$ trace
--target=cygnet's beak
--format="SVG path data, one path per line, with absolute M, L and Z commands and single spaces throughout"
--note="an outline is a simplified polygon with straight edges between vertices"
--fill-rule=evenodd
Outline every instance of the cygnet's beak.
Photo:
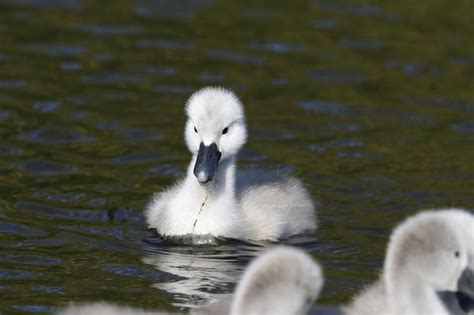
M 461 276 L 458 281 L 457 287 L 457 291 L 447 291 L 437 292 L 438 296 L 450 314 L 469 314 L 474 313 L 474 272 L 472 269 L 466 268 L 463 272 Z
M 464 310 L 461 306 L 461 302 L 459 298 L 459 292 L 453 291 L 436 291 L 437 295 L 440 300 L 444 306 L 447 310 L 449 314 L 464 314 Z
M 474 270 L 469 268 L 466 268 L 463 272 L 458 282 L 458 291 L 464 292 L 466 294 L 472 297 L 473 301 L 474 299 Z
M 199 148 L 198 155 L 194 169 L 194 174 L 201 185 L 206 185 L 211 182 L 218 165 L 218 163 L 221 157 L 221 153 L 218 149 L 216 144 L 214 142 L 209 146 L 205 146 L 202 142 Z
M 466 268 L 463 272 L 458 282 L 458 294 L 459 303 L 462 309 L 467 313 L 474 312 L 474 270 L 470 269 L 471 268 Z

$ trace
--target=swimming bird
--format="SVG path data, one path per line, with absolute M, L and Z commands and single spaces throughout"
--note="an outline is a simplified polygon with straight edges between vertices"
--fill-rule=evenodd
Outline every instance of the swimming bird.
M 293 177 L 264 172 L 248 176 L 236 173 L 236 160 L 238 152 L 246 142 L 247 134 L 243 105 L 234 93 L 223 88 L 208 87 L 195 92 L 188 100 L 185 107 L 187 118 L 184 131 L 186 144 L 192 155 L 191 161 L 187 169 L 186 176 L 166 191 L 155 194 L 146 210 L 147 224 L 163 236 L 208 235 L 251 240 L 277 240 L 306 231 L 315 230 L 316 220 L 313 203 L 308 192 L 300 181 Z
M 319 294 L 324 282 L 321 269 L 318 263 L 302 250 L 285 246 L 279 246 L 269 250 L 253 261 L 247 268 L 238 284 L 232 297 L 215 302 L 194 311 L 194 314 L 200 314 L 204 315 L 219 314 L 241 315 L 254 314 L 264 315 L 283 314 L 293 315 L 306 314 Z
M 352 303 L 343 309 L 348 315 L 369 314 L 445 314 L 458 313 L 461 308 L 452 304 L 447 304 L 440 297 L 440 292 L 454 292 L 458 290 L 458 284 L 464 277 L 473 243 L 468 243 L 474 235 L 473 215 L 461 209 L 446 209 L 438 211 L 424 211 L 405 220 L 393 231 L 388 245 L 383 272 L 379 280 L 356 297 Z

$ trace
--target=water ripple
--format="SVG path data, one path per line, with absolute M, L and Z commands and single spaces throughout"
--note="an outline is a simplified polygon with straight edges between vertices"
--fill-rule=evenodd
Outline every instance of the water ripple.
M 163 48 L 175 50 L 191 50 L 195 48 L 195 44 L 191 43 L 173 40 L 167 39 L 141 39 L 136 42 L 136 46 L 140 48 Z
M 238 158 L 239 160 L 252 161 L 261 161 L 265 159 L 266 159 L 266 155 L 262 153 L 252 150 L 245 148 L 241 149 L 238 154 Z
M 143 29 L 141 26 L 133 25 L 104 25 L 86 24 L 82 24 L 74 27 L 74 29 L 85 32 L 95 35 L 135 35 L 143 33 Z
M 171 281 L 181 280 L 184 278 L 177 276 L 164 272 L 159 272 L 154 270 L 150 270 L 133 265 L 115 264 L 107 264 L 103 269 L 109 272 L 119 275 L 124 276 L 128 276 L 141 278 L 149 280 L 162 281 Z
M 349 138 L 337 138 L 339 139 L 335 139 L 327 143 L 328 146 L 335 147 L 352 147 L 352 148 L 356 147 L 360 147 L 364 146 L 364 144 L 361 140 Z
M 304 101 L 299 103 L 299 106 L 305 110 L 320 113 L 330 114 L 336 116 L 345 116 L 348 114 L 348 110 L 346 106 L 336 102 L 331 101 L 319 100 L 311 100 L 309 101 Z
M 80 0 L 15 0 L 14 2 L 19 5 L 25 5 L 34 7 L 38 7 L 45 8 L 45 7 L 57 9 L 65 9 L 80 10 L 82 7 L 82 1 Z
M 197 89 L 193 87 L 180 86 L 162 85 L 160 85 L 156 87 L 155 86 L 154 91 L 160 93 L 179 94 L 185 94 L 187 95 L 193 93 Z
M 352 39 L 344 38 L 339 41 L 339 44 L 341 47 L 354 49 L 365 50 L 369 50 L 381 48 L 384 46 L 383 42 L 377 40 L 361 39 Z
M 52 195 L 48 195 L 48 200 L 57 201 L 64 203 L 68 203 L 77 201 L 83 199 L 86 195 L 85 193 L 81 192 L 71 192 L 69 193 Z
M 330 19 L 314 19 L 316 20 L 312 20 L 311 24 L 314 28 L 319 29 L 332 29 L 336 27 L 338 23 L 337 22 L 336 20 Z
M 226 77 L 225 78 L 225 74 L 204 72 L 205 73 L 201 73 L 198 77 L 198 80 L 202 82 L 207 83 L 219 82 L 224 81 Z
M 19 148 L 13 147 L 0 146 L 0 155 L 19 155 L 23 154 L 23 150 Z
M 269 140 L 290 140 L 295 139 L 295 135 L 285 132 L 278 132 L 266 130 L 258 130 L 252 129 L 251 131 L 250 129 L 251 137 L 254 138 Z
M 269 7 L 265 7 L 265 9 L 253 8 L 245 8 L 242 13 L 243 16 L 251 18 L 260 19 L 270 19 L 277 18 L 281 16 L 281 13 L 275 10 L 273 10 Z
M 0 253 L 0 261 L 3 263 L 22 264 L 33 265 L 54 266 L 62 264 L 62 260 L 58 258 L 54 258 L 45 256 L 25 255 L 20 255 L 4 253 Z
M 107 200 L 103 198 L 95 198 L 88 201 L 87 204 L 92 207 L 98 208 L 106 206 L 107 202 Z
M 102 62 L 111 60 L 113 55 L 109 52 L 98 52 L 93 55 L 93 58 L 95 61 Z
M 26 236 L 30 236 L 39 237 L 44 236 L 47 234 L 45 232 L 31 228 L 27 226 L 14 223 L 6 222 L 0 219 L 0 232 L 5 233 L 14 234 L 18 234 Z
M 83 75 L 81 78 L 84 83 L 88 83 L 98 85 L 113 84 L 121 82 L 136 84 L 141 84 L 145 82 L 145 78 L 126 75 L 111 73 L 107 73 L 105 74 L 99 74 Z
M 313 0 L 314 3 L 320 7 L 329 11 L 339 12 L 352 14 L 358 16 L 376 16 L 382 14 L 384 11 L 379 7 L 374 5 L 370 5 L 361 3 L 343 3 L 335 1 L 327 0 Z
M 125 155 L 119 156 L 112 159 L 111 162 L 115 164 L 127 164 L 146 163 L 158 161 L 168 160 L 174 157 L 168 154 L 152 152 L 133 152 Z
M 162 165 L 148 169 L 147 174 L 154 175 L 169 176 L 176 177 L 180 177 L 184 175 L 184 172 L 175 166 L 173 165 Z
M 11 112 L 6 110 L 0 110 L 0 120 L 5 120 L 9 118 L 11 116 Z M 0 100 L 1 101 L 2 101 L 1 97 Z
M 38 43 L 36 44 L 28 44 L 23 47 L 24 49 L 35 52 L 40 52 L 52 57 L 63 56 L 73 57 L 82 55 L 86 51 L 85 47 L 80 45 L 66 44 L 54 44 Z
M 366 76 L 362 74 L 357 72 L 349 71 L 333 70 L 326 69 L 322 70 L 317 70 L 308 72 L 308 76 L 315 80 L 327 83 L 350 83 L 359 82 L 365 80 Z
M 474 63 L 474 55 L 466 55 L 462 56 L 454 56 L 450 58 L 450 60 L 451 62 L 460 64 L 465 65 L 473 65 Z
M 49 176 L 62 175 L 69 174 L 77 172 L 77 167 L 44 160 L 29 160 L 19 164 L 18 167 L 21 171 L 27 172 L 39 176 Z
M 12 305 L 12 308 L 23 312 L 34 313 L 45 313 L 52 314 L 60 310 L 60 308 L 58 307 L 54 307 L 42 305 L 38 305 L 28 304 L 26 305 Z
M 54 111 L 60 107 L 61 105 L 61 103 L 57 101 L 41 101 L 39 102 L 35 102 L 33 105 L 33 109 L 34 109 L 39 112 L 45 113 L 49 113 Z
M 45 292 L 50 294 L 63 295 L 65 294 L 65 288 L 63 287 L 55 287 L 40 285 L 34 285 L 36 286 L 32 286 L 31 289 L 33 291 L 40 291 Z
M 148 17 L 159 16 L 160 18 L 183 19 L 188 18 L 195 15 L 196 11 L 205 6 L 207 6 L 212 3 L 210 0 L 192 0 L 172 1 L 168 0 L 152 1 L 148 1 L 142 0 L 138 3 L 142 3 L 134 8 L 135 13 L 143 17 Z
M 176 74 L 176 68 L 169 66 L 161 66 L 161 67 L 150 65 L 145 65 L 138 67 L 133 70 L 143 73 L 153 75 L 172 75 Z
M 138 129 L 119 129 L 121 130 L 116 130 L 116 134 L 121 137 L 128 140 L 139 141 L 159 141 L 163 139 L 163 135 L 161 133 L 157 132 L 150 131 Z
M 141 214 L 135 210 L 130 208 L 115 208 L 107 210 L 97 210 L 75 209 L 61 208 L 52 206 L 45 204 L 22 201 L 15 204 L 15 208 L 24 210 L 29 212 L 48 217 L 54 217 L 64 219 L 70 219 L 90 221 L 111 221 L 115 222 L 134 221 L 142 221 L 143 218 Z
M 456 131 L 458 132 L 470 134 L 474 134 L 474 120 L 470 120 L 472 121 L 466 121 L 453 124 L 452 124 L 451 128 Z
M 206 53 L 208 57 L 222 59 L 236 62 L 246 64 L 261 65 L 265 62 L 265 58 L 260 56 L 245 54 L 240 53 L 233 51 L 219 49 L 221 50 L 208 50 L 207 53 Z
M 62 62 L 60 65 L 60 69 L 64 71 L 78 71 L 82 69 L 82 64 L 78 62 L 74 62 L 70 61 L 72 62 Z
M 0 80 L 0 89 L 15 89 L 22 88 L 27 86 L 27 82 L 26 80 L 16 79 L 7 80 L 9 79 L 5 80 Z
M 293 44 L 289 44 L 281 42 L 260 42 L 254 41 L 249 44 L 249 47 L 253 49 L 263 50 L 278 53 L 291 53 L 302 52 L 306 50 L 306 46 L 302 45 Z
M 58 127 L 41 127 L 30 132 L 32 133 L 19 135 L 17 138 L 20 140 L 40 143 L 51 144 L 67 144 L 89 142 L 93 140 L 93 138 L 69 129 Z
M 119 240 L 123 240 L 124 238 L 124 231 L 122 228 L 118 227 L 99 226 L 97 227 L 81 227 L 80 229 L 76 229 L 82 233 L 88 233 L 96 235 L 100 237 L 110 236 L 114 238 Z
M 10 269 L 0 269 L 0 279 L 6 279 L 10 280 L 12 279 L 16 280 L 25 279 L 30 279 L 38 276 L 39 274 L 37 273 L 24 271 L 20 270 Z

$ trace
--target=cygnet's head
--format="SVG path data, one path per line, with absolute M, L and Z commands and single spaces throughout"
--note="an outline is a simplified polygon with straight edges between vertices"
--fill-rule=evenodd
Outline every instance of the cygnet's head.
M 445 220 L 451 224 L 456 229 L 467 245 L 468 265 L 458 282 L 458 291 L 457 295 L 461 300 L 463 299 L 467 301 L 471 308 L 474 314 L 474 213 L 458 208 L 451 208 L 449 209 L 445 209 L 438 211 L 439 215 L 444 216 Z M 465 313 L 468 313 L 467 309 Z
M 454 225 L 445 218 L 445 213 L 434 211 L 425 211 L 409 218 L 399 225 L 393 232 L 388 246 L 385 264 L 385 279 L 390 291 L 393 283 L 404 283 L 411 281 L 425 285 L 436 291 L 442 291 L 447 290 L 456 291 L 458 282 L 468 262 L 467 245 Z
M 281 246 L 268 251 L 251 263 L 244 274 L 235 291 L 230 313 L 234 315 L 255 314 L 263 315 L 284 314 L 306 314 L 310 307 L 321 291 L 323 280 L 321 269 L 317 263 L 313 261 L 311 257 L 301 250 L 289 247 Z
M 463 238 L 467 246 L 468 256 L 468 267 L 474 271 L 474 213 L 468 211 L 460 208 L 449 208 L 447 209 L 441 209 L 437 211 L 438 215 L 442 216 L 453 225 L 456 230 L 460 233 L 461 238 Z
M 187 122 L 185 128 L 185 137 L 187 145 L 192 154 L 197 156 L 194 168 L 194 174 L 201 184 L 208 184 L 212 179 L 219 163 L 235 156 L 246 141 L 246 127 L 243 107 L 241 103 L 234 93 L 223 88 L 212 87 L 208 87 L 200 90 L 191 95 L 186 105 Z

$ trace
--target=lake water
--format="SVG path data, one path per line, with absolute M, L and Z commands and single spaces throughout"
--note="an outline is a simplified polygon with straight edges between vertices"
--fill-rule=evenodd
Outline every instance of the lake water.
M 232 291 L 239 276 L 252 257 L 271 244 L 223 240 L 216 246 L 197 247 L 161 239 L 146 227 L 142 211 L 151 194 L 171 184 L 185 169 L 190 157 L 183 142 L 184 102 L 194 90 L 211 84 L 234 89 L 245 105 L 251 135 L 239 163 L 239 168 L 270 168 L 289 171 L 304 181 L 318 205 L 319 227 L 315 235 L 300 235 L 284 242 L 304 248 L 323 265 L 326 282 L 319 304 L 343 304 L 365 284 L 377 278 L 390 231 L 397 222 L 420 209 L 445 206 L 474 207 L 474 30 L 472 1 L 415 1 L 374 5 L 374 1 L 319 0 L 303 2 L 274 1 L 270 3 L 202 0 L 164 1 L 143 0 L 108 2 L 72 0 L 1 0 L 0 5 L 0 313 L 5 314 L 49 314 L 73 301 L 80 302 L 102 300 L 151 309 L 180 312 Z

